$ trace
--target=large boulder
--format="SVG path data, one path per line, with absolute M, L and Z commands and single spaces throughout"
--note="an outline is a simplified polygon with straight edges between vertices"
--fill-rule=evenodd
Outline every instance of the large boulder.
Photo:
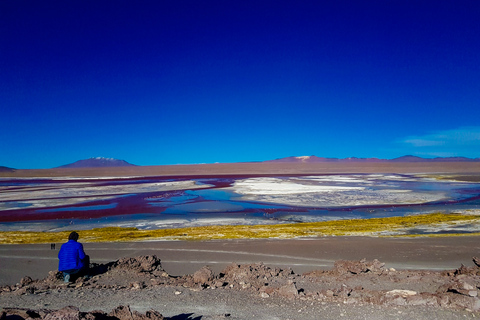
M 145 256 L 141 256 L 130 258 L 126 257 L 118 260 L 114 263 L 113 268 L 122 269 L 126 269 L 133 272 L 145 272 L 164 271 L 161 265 L 161 260 L 155 255 L 147 255 Z
M 209 283 L 214 280 L 214 273 L 209 267 L 205 266 L 199 270 L 194 273 L 193 278 L 194 282 L 198 284 L 204 285 Z
M 370 272 L 376 274 L 381 274 L 386 271 L 384 262 L 382 263 L 376 259 L 372 261 L 368 261 L 365 259 L 361 259 L 363 260 L 357 261 L 339 260 L 335 262 L 334 267 L 332 271 L 338 275 L 351 274 L 358 274 Z
M 43 309 L 39 310 L 35 310 L 20 308 L 5 308 L 0 314 L 0 320 L 12 319 L 23 320 L 30 320 L 34 319 L 45 320 L 103 320 L 107 319 L 112 320 L 163 320 L 164 318 L 159 312 L 152 310 L 148 311 L 144 314 L 131 310 L 129 306 L 120 306 L 112 310 L 108 315 L 102 311 L 80 312 L 78 308 L 73 306 L 68 306 L 58 310 L 47 310 Z
M 46 316 L 42 319 L 47 320 L 80 320 L 81 316 L 80 313 L 79 308 L 72 306 L 68 306 L 59 310 L 46 314 Z
M 142 314 L 136 311 L 132 311 L 129 306 L 120 306 L 112 310 L 107 316 L 112 317 L 121 320 L 163 320 L 164 318 L 161 314 L 156 311 L 152 310 L 146 312 L 146 314 Z

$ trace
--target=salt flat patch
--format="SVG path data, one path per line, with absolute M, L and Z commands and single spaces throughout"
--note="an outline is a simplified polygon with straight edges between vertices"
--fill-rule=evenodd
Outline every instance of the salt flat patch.
M 0 211 L 5 210 L 12 210 L 28 208 L 44 208 L 60 206 L 71 205 L 76 205 L 90 202 L 95 201 L 101 201 L 108 200 L 116 198 L 112 196 L 100 196 L 98 197 L 82 197 L 70 198 L 48 199 L 29 200 L 19 201 L 15 201 L 13 206 L 9 206 L 10 202 L 0 202 Z
M 203 184 L 198 184 L 193 180 L 187 180 L 185 181 L 175 181 L 151 183 L 146 183 L 102 185 L 98 185 L 90 183 L 59 183 L 52 186 L 51 184 L 47 187 L 42 189 L 37 185 L 31 188 L 26 187 L 19 190 L 6 192 L 0 191 L 0 210 L 6 210 L 19 209 L 26 206 L 33 208 L 55 206 L 72 205 L 90 201 L 111 199 L 111 195 L 135 194 L 142 193 L 182 190 L 189 190 L 209 187 L 211 185 Z M 13 207 L 7 203 L 10 202 L 19 204 Z
M 210 186 L 205 184 L 196 184 L 196 181 L 190 180 L 185 181 L 175 181 L 151 183 L 122 184 L 101 186 L 97 185 L 93 185 L 89 183 L 84 185 L 72 184 L 68 183 L 64 184 L 60 183 L 55 185 L 55 187 L 49 186 L 52 189 L 42 190 L 37 190 L 38 186 L 32 189 L 26 188 L 18 191 L 0 192 L 0 201 L 10 201 L 26 199 L 40 199 L 64 197 L 77 197 L 94 196 L 112 194 L 119 194 L 140 193 L 164 191 L 169 191 L 204 188 Z
M 312 185 L 308 185 L 296 182 L 295 179 L 265 178 L 248 178 L 250 179 L 239 180 L 233 184 L 234 191 L 239 194 L 252 195 L 280 194 L 285 195 L 292 194 L 315 193 L 319 193 L 352 190 L 363 190 L 364 187 L 333 186 Z
M 242 200 L 312 207 L 335 207 L 396 204 L 418 204 L 441 200 L 446 198 L 446 191 L 433 191 L 411 190 L 394 183 L 388 184 L 375 184 L 375 187 L 369 187 L 364 184 L 373 178 L 369 175 L 359 175 L 352 178 L 348 176 L 346 177 L 333 175 L 331 176 L 313 177 L 309 176 L 288 178 L 250 178 L 236 181 L 231 188 L 236 193 L 242 195 Z M 384 180 L 393 176 L 397 181 L 397 176 L 387 175 Z M 375 175 L 375 179 L 379 179 L 379 175 Z

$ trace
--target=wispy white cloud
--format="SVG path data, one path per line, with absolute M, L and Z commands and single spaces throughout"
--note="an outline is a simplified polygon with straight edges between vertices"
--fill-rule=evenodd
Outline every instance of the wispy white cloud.
M 422 136 L 410 136 L 400 140 L 399 141 L 404 148 L 408 148 L 412 154 L 427 156 L 457 156 L 480 157 L 480 126 L 473 126 L 471 127 L 463 127 L 455 129 L 432 132 Z

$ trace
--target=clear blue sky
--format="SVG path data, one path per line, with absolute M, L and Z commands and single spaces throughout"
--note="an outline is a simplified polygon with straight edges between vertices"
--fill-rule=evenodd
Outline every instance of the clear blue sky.
M 408 154 L 426 157 L 445 156 L 480 157 L 480 1 L 384 1 L 208 1 L 119 1 L 44 1 L 1 0 L 0 8 L 0 165 L 18 168 L 49 168 L 87 158 L 100 156 L 122 159 L 138 165 L 148 165 L 259 161 L 289 156 L 314 155 L 325 157 L 369 157 L 392 158 Z

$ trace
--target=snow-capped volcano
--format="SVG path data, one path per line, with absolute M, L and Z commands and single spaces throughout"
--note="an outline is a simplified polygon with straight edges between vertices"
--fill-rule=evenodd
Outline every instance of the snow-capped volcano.
M 57 168 L 84 168 L 93 167 L 91 168 L 100 167 L 115 167 L 136 166 L 123 160 L 114 159 L 114 158 L 95 157 L 91 158 L 77 161 L 73 163 L 60 166 Z

